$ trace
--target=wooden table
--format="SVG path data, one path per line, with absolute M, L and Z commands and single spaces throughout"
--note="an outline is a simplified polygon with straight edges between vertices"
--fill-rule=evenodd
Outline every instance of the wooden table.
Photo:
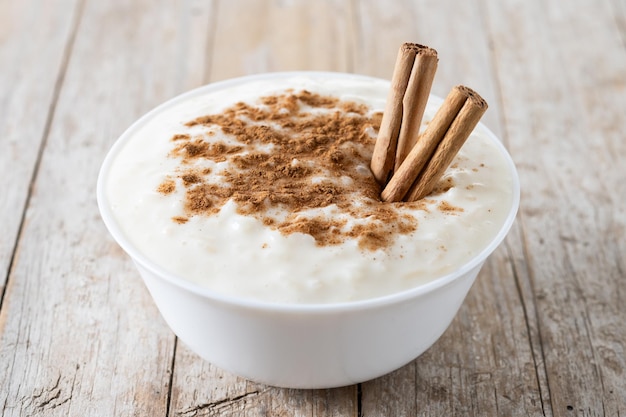
M 626 0 L 375 1 L 371 0 L 180 1 L 2 0 L 0 6 L 0 409 L 3 416 L 151 416 L 268 415 L 361 416 L 468 415 L 625 416 L 626 412 Z M 199 359 L 177 340 L 161 318 L 134 267 L 104 229 L 96 207 L 95 183 L 100 163 L 113 142 L 135 119 L 167 98 L 205 83 L 245 74 L 279 70 L 334 70 L 390 78 L 397 49 L 404 40 L 424 43 L 439 50 L 440 63 L 432 92 L 443 97 L 454 84 L 465 84 L 479 91 L 491 105 L 483 121 L 502 138 L 520 170 L 523 203 L 512 231 L 484 268 L 455 320 L 440 341 L 414 362 L 380 379 L 345 388 L 315 391 L 275 389 L 239 379 Z

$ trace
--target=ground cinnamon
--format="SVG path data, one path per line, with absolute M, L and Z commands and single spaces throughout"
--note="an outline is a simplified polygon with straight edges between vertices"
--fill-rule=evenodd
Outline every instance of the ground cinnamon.
M 368 168 L 381 118 L 381 113 L 371 113 L 366 105 L 304 91 L 262 97 L 256 104 L 238 103 L 217 114 L 203 116 L 185 123 L 189 127 L 203 127 L 204 135 L 177 134 L 172 139 L 171 157 L 181 161 L 177 186 L 184 186 L 186 215 L 173 220 L 181 224 L 183 219 L 198 215 L 211 215 L 217 213 L 228 200 L 234 201 L 240 214 L 254 216 L 267 226 L 286 234 L 299 232 L 311 235 L 319 245 L 333 245 L 341 243 L 347 238 L 355 238 L 363 249 L 374 250 L 387 247 L 398 233 L 410 233 L 417 228 L 416 218 L 398 213 L 394 204 L 380 202 L 380 187 Z M 203 166 L 203 161 L 228 162 L 225 169 L 209 171 Z M 331 216 L 311 215 L 306 210 L 332 206 L 334 211 Z M 425 209 L 423 202 L 409 203 L 416 209 Z M 161 191 L 172 191 L 170 182 Z M 346 214 L 355 220 L 348 225 Z M 353 204 L 357 199 L 362 205 Z

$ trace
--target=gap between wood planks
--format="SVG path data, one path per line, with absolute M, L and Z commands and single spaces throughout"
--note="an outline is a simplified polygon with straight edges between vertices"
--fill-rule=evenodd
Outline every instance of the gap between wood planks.
M 535 292 L 533 286 L 532 271 L 526 267 L 527 283 L 530 288 L 530 294 L 525 294 L 522 280 L 508 237 L 503 242 L 510 260 L 509 261 L 523 313 L 538 387 L 542 413 L 546 417 L 553 416 L 553 411 L 551 400 L 550 389 L 541 333 L 539 326 L 539 320 L 534 296 Z M 506 128 L 506 109 L 504 101 L 501 75 L 497 68 L 494 50 L 493 32 L 486 30 L 488 44 L 489 58 L 489 64 L 492 70 L 493 78 L 495 86 L 494 90 L 499 109 L 500 138 L 508 149 L 510 142 Z M 523 213 L 519 210 L 513 228 L 519 235 L 519 240 L 522 246 L 522 254 L 525 265 L 527 265 L 528 253 L 527 241 L 524 232 L 524 224 Z M 485 27 L 490 27 L 488 14 L 483 0 L 479 4 L 481 18 Z M 530 298 L 530 306 L 528 302 L 526 297 Z M 531 317 L 535 324 L 531 325 Z M 541 362 L 537 363 L 539 357 Z
M 55 83 L 48 113 L 45 122 L 41 140 L 37 153 L 31 177 L 29 181 L 28 190 L 22 211 L 11 255 L 7 269 L 5 284 L 0 294 L 0 312 L 2 309 L 6 293 L 9 286 L 18 246 L 22 233 L 28 207 L 29 207 L 32 196 L 34 184 L 38 175 L 43 153 L 46 147 L 51 126 L 54 119 L 57 103 L 64 83 L 66 71 L 71 57 L 77 33 L 82 17 L 84 8 L 85 0 L 79 0 L 76 4 L 76 8 L 68 37 L 62 55 L 61 62 Z
M 170 364 L 169 386 L 167 391 L 166 408 L 165 407 L 166 412 L 165 417 L 169 417 L 170 415 L 171 402 L 173 390 L 174 380 L 175 362 L 177 350 L 178 342 L 178 338 L 179 337 L 175 336 L 174 341 L 172 352 L 172 356 Z

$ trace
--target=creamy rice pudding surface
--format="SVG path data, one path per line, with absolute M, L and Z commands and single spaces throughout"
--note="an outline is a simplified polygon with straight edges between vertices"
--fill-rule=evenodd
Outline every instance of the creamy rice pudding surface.
M 381 203 L 380 188 L 368 167 L 389 86 L 388 82 L 357 77 L 317 78 L 295 77 L 260 80 L 194 95 L 159 110 L 140 125 L 117 153 L 106 181 L 106 192 L 115 218 L 125 236 L 145 257 L 171 273 L 225 295 L 277 303 L 325 303 L 348 302 L 387 295 L 423 284 L 458 268 L 482 251 L 502 228 L 513 202 L 511 173 L 502 150 L 481 129 L 474 130 L 433 193 L 418 202 Z M 437 103 L 428 103 L 423 125 L 434 115 Z

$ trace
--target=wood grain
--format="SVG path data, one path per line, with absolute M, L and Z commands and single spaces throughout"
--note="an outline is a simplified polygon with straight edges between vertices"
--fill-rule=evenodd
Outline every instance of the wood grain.
M 179 342 L 177 349 L 170 415 L 182 417 L 193 416 L 330 416 L 336 417 L 356 415 L 357 405 L 357 390 L 353 387 L 324 390 L 295 390 L 274 388 L 250 382 L 223 371 L 200 359 Z
M 46 135 L 53 112 L 53 106 L 58 94 L 67 59 L 69 55 L 80 2 L 72 0 L 49 1 L 42 6 L 36 1 L 0 2 L 0 115 L 0 189 L 2 193 L 0 200 L 0 222 L 3 226 L 0 235 L 0 295 L 2 294 L 25 207 L 29 194 L 30 184 L 38 163 L 39 150 Z
M 71 55 L 59 96 L 29 206 L 0 316 L 0 382 L 0 414 L 5 415 L 166 415 L 174 338 L 159 316 L 148 294 L 128 259 L 107 234 L 99 218 L 95 200 L 95 181 L 102 158 L 116 137 L 141 114 L 186 86 L 197 71 L 185 71 L 186 57 L 179 52 L 186 49 L 189 55 L 203 54 L 205 31 L 198 32 L 197 46 L 202 50 L 187 46 L 193 38 L 176 36 L 182 32 L 192 37 L 195 18 L 206 23 L 208 11 L 170 4 L 153 7 L 150 2 L 92 2 L 84 4 Z
M 619 51 L 620 38 L 607 2 L 588 5 L 578 1 L 567 6 L 554 2 L 531 2 L 520 13 L 513 1 L 489 4 L 487 8 L 500 81 L 507 138 L 520 168 L 524 203 L 521 213 L 524 247 L 513 249 L 518 253 L 524 253 L 530 274 L 532 293 L 524 292 L 524 305 L 536 304 L 541 345 L 535 356 L 544 356 L 550 401 L 554 415 L 618 415 L 625 411 L 624 360 L 624 306 L 623 232 L 626 219 L 618 201 L 624 201 L 623 172 L 613 155 L 624 152 L 623 133 L 614 127 L 617 120 L 624 120 L 618 109 L 624 109 L 623 71 L 625 56 L 623 50 L 608 57 L 604 48 Z M 553 49 L 543 47 L 547 41 L 558 46 Z
M 352 71 L 351 62 L 354 38 L 351 28 L 353 20 L 353 9 L 348 1 L 336 0 L 326 0 L 313 3 L 301 0 L 263 0 L 259 1 L 231 0 L 219 2 L 218 8 L 220 17 L 217 22 L 214 44 L 216 53 L 212 58 L 211 77 L 212 81 L 255 73 L 275 71 L 310 70 L 331 71 Z

